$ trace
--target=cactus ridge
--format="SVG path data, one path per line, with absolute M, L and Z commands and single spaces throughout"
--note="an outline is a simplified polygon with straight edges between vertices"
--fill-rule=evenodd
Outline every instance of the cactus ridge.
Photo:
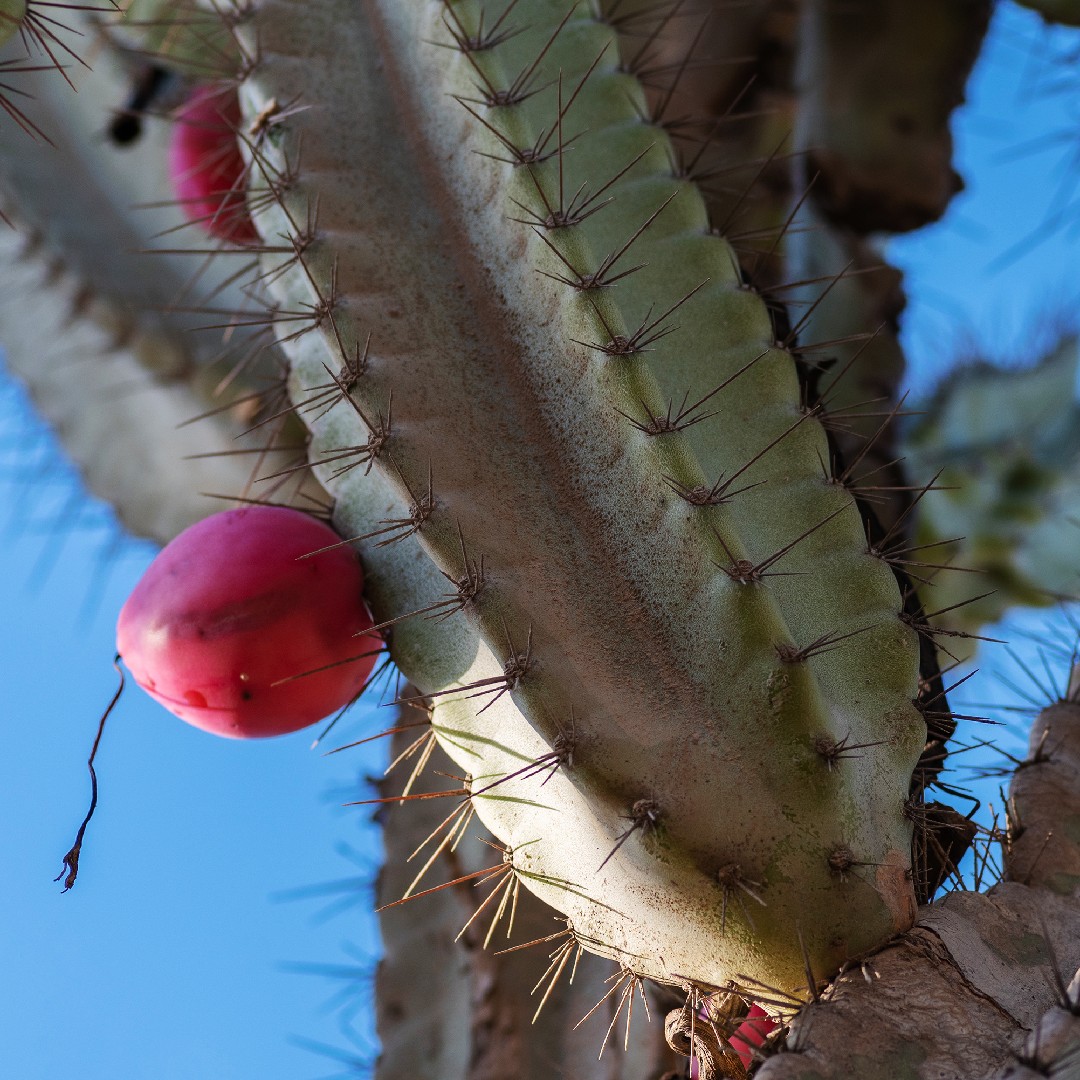
M 822 973 L 905 926 L 913 914 L 905 797 L 926 733 L 915 707 L 919 655 L 890 566 L 871 555 L 851 495 L 821 472 L 829 444 L 760 297 L 744 285 L 730 244 L 711 231 L 700 193 L 673 170 L 674 154 L 664 128 L 651 121 L 640 83 L 620 65 L 616 28 L 587 6 L 533 0 L 499 23 L 476 4 L 367 5 L 360 13 L 273 0 L 258 7 L 247 52 L 260 58 L 243 86 L 250 115 L 265 115 L 275 102 L 304 102 L 254 145 L 254 173 L 279 199 L 257 217 L 265 238 L 293 237 L 296 257 L 268 262 L 281 340 L 292 355 L 294 400 L 326 402 L 328 372 L 363 355 L 363 373 L 313 423 L 312 461 L 364 463 L 365 470 L 319 467 L 345 536 L 377 536 L 382 546 L 366 553 L 378 618 L 447 606 L 436 576 L 475 584 L 432 620 L 395 622 L 391 648 L 432 709 L 432 730 L 472 778 L 475 811 L 509 849 L 523 883 L 568 915 L 588 946 L 651 978 L 719 985 L 739 973 L 793 990 L 805 981 L 804 945 Z M 298 17 L 314 56 L 331 33 L 353 52 L 348 92 L 331 97 L 296 50 Z M 554 749 L 573 719 L 573 758 Z M 558 761 L 540 789 L 536 766 Z M 483 554 L 482 583 L 465 566 Z M 854 853 L 838 874 L 836 851 Z

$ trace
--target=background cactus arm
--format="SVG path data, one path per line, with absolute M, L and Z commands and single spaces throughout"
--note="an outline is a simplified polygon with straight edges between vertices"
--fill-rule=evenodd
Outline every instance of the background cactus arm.
M 114 505 L 130 532 L 165 543 L 189 524 L 224 506 L 204 493 L 272 495 L 282 482 L 249 488 L 254 471 L 270 475 L 302 462 L 306 436 L 301 425 L 282 420 L 244 434 L 284 402 L 283 376 L 277 348 L 255 327 L 236 325 L 226 340 L 221 330 L 199 329 L 222 320 L 210 307 L 242 311 L 248 303 L 233 277 L 239 265 L 257 258 L 252 252 L 234 252 L 210 261 L 211 244 L 167 197 L 168 123 L 147 117 L 139 140 L 122 146 L 107 136 L 111 119 L 130 93 L 138 58 L 111 46 L 87 13 L 69 12 L 65 36 L 93 56 L 94 67 L 73 64 L 65 79 L 53 68 L 19 73 L 17 87 L 27 95 L 29 113 L 48 134 L 48 143 L 11 123 L 0 128 L 0 207 L 11 223 L 0 237 L 4 249 L 1 341 L 9 369 L 28 386 L 39 410 L 57 430 L 91 490 Z M 7 55 L 18 56 L 23 46 L 19 38 L 8 45 Z M 322 492 L 308 482 L 305 494 L 318 501 Z M 290 493 L 304 486 L 289 478 Z
M 938 474 L 937 488 L 919 501 L 916 544 L 941 555 L 934 561 L 952 563 L 968 572 L 931 575 L 923 590 L 926 604 L 932 611 L 945 609 L 936 622 L 946 631 L 972 635 L 1002 618 L 1013 605 L 1047 606 L 1080 594 L 1080 575 L 1074 557 L 1080 432 L 1075 394 L 1078 350 L 1074 339 L 1066 339 L 1033 366 L 1009 369 L 976 362 L 956 372 L 918 411 L 922 414 L 904 425 L 902 448 L 914 484 L 927 484 Z M 944 644 L 954 655 L 967 655 L 974 643 L 955 636 Z
M 1023 6 L 1038 12 L 1047 22 L 1058 23 L 1068 26 L 1080 26 L 1080 5 L 1074 0 L 1018 0 Z
M 938 219 L 962 182 L 951 166 L 952 146 L 947 119 L 963 97 L 963 86 L 981 45 L 991 11 L 989 0 L 929 0 L 847 4 L 831 0 L 812 0 L 805 7 L 802 34 L 800 86 L 809 90 L 799 122 L 807 128 L 801 143 L 808 148 L 807 175 L 816 176 L 815 197 L 824 215 L 861 233 L 910 230 Z
M 252 455 L 233 455 L 244 424 L 226 412 L 192 426 L 181 426 L 208 408 L 207 397 L 198 392 L 198 377 L 177 339 L 132 326 L 104 301 L 82 290 L 82 279 L 71 274 L 37 242 L 5 230 L 0 236 L 0 339 L 8 369 L 26 385 L 40 413 L 55 428 L 69 456 L 78 464 L 89 489 L 113 505 L 125 527 L 134 534 L 163 542 L 222 505 L 203 492 L 241 492 L 251 477 Z M 190 458 L 216 452 L 222 456 Z

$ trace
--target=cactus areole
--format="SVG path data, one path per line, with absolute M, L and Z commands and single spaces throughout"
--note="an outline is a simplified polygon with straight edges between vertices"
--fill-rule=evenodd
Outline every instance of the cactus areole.
M 370 674 L 382 642 L 375 635 L 362 636 L 373 625 L 361 595 L 363 576 L 356 556 L 328 526 L 305 514 L 285 508 L 254 506 L 215 514 L 184 531 L 155 558 L 121 610 L 117 630 L 117 648 L 137 683 L 170 711 L 195 727 L 230 738 L 274 736 L 305 728 L 352 701 Z

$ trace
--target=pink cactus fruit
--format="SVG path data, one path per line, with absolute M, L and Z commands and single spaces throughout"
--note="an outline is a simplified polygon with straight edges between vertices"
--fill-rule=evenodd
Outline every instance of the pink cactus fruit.
M 737 1054 L 745 1068 L 749 1068 L 757 1048 L 761 1046 L 771 1031 L 777 1027 L 777 1022 L 755 1003 L 750 1009 L 746 1017 L 728 1041 Z M 698 1080 L 699 1072 L 697 1057 L 692 1057 L 690 1063 L 690 1080 Z M 698 1013 L 704 1022 L 708 1022 L 708 1012 L 704 1005 Z
M 737 1028 L 729 1041 L 745 1066 L 748 1067 L 753 1059 L 756 1049 L 762 1045 L 767 1037 L 777 1026 L 777 1022 L 758 1005 L 753 1004 L 742 1024 Z
M 364 635 L 374 625 L 361 596 L 362 568 L 350 547 L 340 546 L 340 538 L 326 525 L 300 511 L 270 506 L 252 506 L 212 515 L 181 533 L 158 554 L 123 606 L 117 625 L 117 648 L 137 683 L 176 716 L 204 730 L 231 738 L 274 736 L 307 727 L 352 701 L 369 677 L 382 643 L 376 634 Z
M 236 88 L 227 84 L 206 84 L 196 88 L 175 114 L 168 156 L 169 175 L 175 195 L 188 219 L 213 236 L 230 244 L 241 246 L 257 242 L 259 238 L 245 200 L 245 166 L 236 134 L 242 121 Z

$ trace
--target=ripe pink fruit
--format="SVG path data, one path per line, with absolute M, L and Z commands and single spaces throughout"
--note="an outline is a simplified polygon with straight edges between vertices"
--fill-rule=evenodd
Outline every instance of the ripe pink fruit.
M 238 96 L 234 86 L 209 84 L 198 87 L 175 115 L 168 155 L 169 174 L 174 191 L 187 217 L 213 236 L 235 245 L 253 244 L 258 238 L 244 195 L 244 163 L 236 136 L 241 120 Z
M 158 554 L 122 608 L 117 625 L 117 649 L 138 684 L 175 715 L 201 729 L 232 738 L 271 736 L 294 731 L 316 722 L 353 700 L 371 673 L 381 641 L 376 634 L 356 638 L 373 625 L 361 595 L 363 576 L 354 551 L 344 545 L 308 558 L 299 557 L 341 541 L 329 527 L 304 513 L 284 508 L 253 506 L 216 514 L 187 529 Z
M 758 1004 L 752 1004 L 746 1017 L 728 1040 L 732 1048 L 737 1054 L 745 1068 L 749 1068 L 753 1060 L 756 1048 L 762 1045 L 769 1033 L 777 1027 L 777 1022 L 771 1017 Z M 698 1058 L 693 1055 L 690 1060 L 690 1080 L 698 1080 L 699 1074 Z M 708 1023 L 708 1011 L 703 1005 L 698 1014 L 703 1023 Z
M 744 1066 L 750 1067 L 756 1048 L 761 1046 L 770 1032 L 776 1028 L 777 1022 L 755 1003 L 750 1009 L 744 1021 L 736 1030 L 729 1040 L 732 1047 L 741 1059 Z

